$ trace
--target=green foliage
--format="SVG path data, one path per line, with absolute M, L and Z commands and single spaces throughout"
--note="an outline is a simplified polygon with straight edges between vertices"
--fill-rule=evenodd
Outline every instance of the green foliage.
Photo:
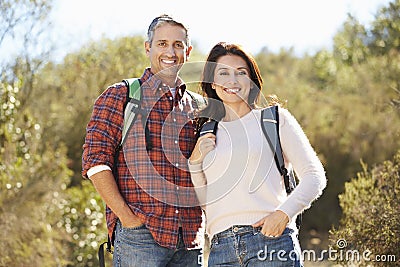
M 97 252 L 99 245 L 107 240 L 107 231 L 105 221 L 104 205 L 99 195 L 98 195 L 90 181 L 86 180 L 79 186 L 72 187 L 67 190 L 67 198 L 60 201 L 62 208 L 62 216 L 58 226 L 65 228 L 69 236 L 68 243 L 71 253 L 69 256 L 70 260 L 73 264 L 69 265 L 75 267 L 94 266 L 98 265 Z
M 2 246 L 0 261 L 0 266 L 46 266 L 63 265 L 69 252 L 62 247 L 62 241 L 66 236 L 64 231 L 55 231 L 62 211 L 57 205 L 57 198 L 64 193 L 69 179 L 70 172 L 66 166 L 65 147 L 61 146 L 53 150 L 41 137 L 43 133 L 40 124 L 36 123 L 34 119 L 24 112 L 19 112 L 18 84 L 12 85 L 0 83 L 1 110 L 0 119 L 0 177 L 0 226 L 4 234 L 0 235 L 0 242 Z
M 358 22 L 355 18 L 349 15 L 347 21 L 344 23 L 342 31 L 337 34 L 334 38 L 334 50 L 335 56 L 343 62 L 349 64 L 355 64 L 363 62 L 367 57 L 369 52 L 366 46 L 367 36 L 367 32 L 364 26 Z
M 143 47 L 143 37 L 125 37 L 113 40 L 106 39 L 90 43 L 65 57 L 62 63 L 46 62 L 46 57 L 33 58 L 28 55 L 16 58 L 11 67 L 1 69 L 0 96 L 0 226 L 6 234 L 0 236 L 0 266 L 92 266 L 97 264 L 97 247 L 107 237 L 103 203 L 90 182 L 81 179 L 81 156 L 86 126 L 96 97 L 109 85 L 128 77 L 139 77 L 148 63 Z M 281 100 L 288 100 L 286 106 L 299 121 L 323 162 L 328 175 L 328 186 L 322 196 L 305 214 L 300 235 L 305 239 L 309 230 L 325 232 L 338 223 L 342 212 L 344 216 L 332 239 L 343 237 L 354 246 L 379 247 L 390 253 L 392 243 L 399 247 L 398 238 L 398 209 L 398 182 L 388 177 L 398 177 L 399 155 L 370 171 L 360 169 L 360 159 L 370 166 L 392 157 L 400 147 L 400 103 L 399 0 L 395 0 L 386 7 L 379 10 L 371 27 L 363 26 L 351 15 L 334 38 L 334 51 L 322 50 L 312 56 L 295 57 L 292 50 L 282 50 L 274 55 L 265 49 L 255 56 L 264 80 L 263 94 L 277 94 Z M 199 79 L 202 64 L 188 64 L 182 71 L 185 80 L 192 82 Z M 205 56 L 195 50 L 189 62 L 205 60 Z M 345 183 L 358 172 L 358 178 L 347 184 L 338 204 L 337 195 L 343 192 Z M 375 244 L 367 234 L 379 233 Z M 371 221 L 380 227 L 380 232 L 370 226 Z M 196 92 L 196 83 L 191 83 L 189 88 Z M 45 4 L 40 12 L 34 14 L 45 14 Z M 51 3 L 47 1 L 35 1 L 39 4 Z M 0 35 L 8 31 L 1 28 Z M 384 253 L 375 249 L 373 253 Z M 12 4 L 7 1 L 0 4 Z
M 370 40 L 369 45 L 374 54 L 380 55 L 384 55 L 388 53 L 392 50 L 400 51 L 400 0 L 395 0 L 387 5 L 389 6 L 384 7 L 378 12 L 372 25 L 371 34 L 374 37 Z
M 264 95 L 275 94 L 284 100 L 288 100 L 286 106 L 294 114 L 301 124 L 324 164 L 328 179 L 328 186 L 321 197 L 312 208 L 305 212 L 301 234 L 307 235 L 307 231 L 314 230 L 325 232 L 329 230 L 331 226 L 337 224 L 341 214 L 341 210 L 336 196 L 343 191 L 343 184 L 360 169 L 359 162 L 360 158 L 371 165 L 392 157 L 400 146 L 400 111 L 396 108 L 399 98 L 400 78 L 400 54 L 394 49 L 384 55 L 375 55 L 368 46 L 368 41 L 373 37 L 366 27 L 362 26 L 354 18 L 344 24 L 344 31 L 340 31 L 335 38 L 335 48 L 332 52 L 324 50 L 320 51 L 313 57 L 296 58 L 288 51 L 282 51 L 277 55 L 271 54 L 264 51 L 256 56 L 265 82 Z M 328 207 L 330 211 L 329 215 L 325 212 Z M 344 58 L 344 50 L 349 57 Z
M 141 76 L 144 69 L 148 63 L 143 46 L 144 41 L 142 37 L 126 37 L 115 40 L 105 39 L 98 42 L 90 43 L 79 51 L 66 56 L 62 64 L 49 63 L 38 75 L 37 88 L 32 94 L 30 104 L 32 113 L 42 118 L 45 131 L 45 139 L 52 139 L 57 142 L 64 142 L 68 148 L 68 157 L 72 159 L 69 166 L 74 172 L 73 185 L 78 185 L 81 180 L 81 164 L 80 160 L 85 133 L 85 127 L 89 119 L 95 99 L 108 86 L 125 78 Z
M 0 186 L 2 194 L 0 194 L 0 226 L 6 234 L 0 236 L 0 242 L 3 248 L 0 254 L 0 266 L 94 266 L 97 262 L 97 254 L 98 245 L 107 239 L 107 232 L 104 221 L 104 210 L 102 201 L 89 181 L 85 182 L 80 186 L 68 188 L 71 172 L 66 166 L 67 160 L 65 147 L 59 144 L 54 150 L 54 144 L 48 143 L 44 144 L 42 127 L 25 113 L 19 110 L 20 103 L 18 99 L 19 87 L 1 83 L 0 92 L 2 106 L 0 110 L 0 156 L 2 160 L 0 164 Z
M 314 79 L 317 84 L 321 87 L 328 87 L 334 82 L 337 72 L 338 68 L 336 59 L 335 58 L 331 52 L 324 50 L 322 50 L 317 53 L 314 58 L 313 63 L 313 72 L 315 73 L 316 79 Z
M 377 56 L 387 55 L 394 50 L 398 53 L 400 50 L 400 0 L 395 0 L 386 6 L 381 8 L 377 13 L 370 29 L 359 23 L 356 18 L 355 18 L 349 14 L 348 18 L 340 32 L 334 37 L 334 52 L 337 58 L 341 59 L 342 62 L 350 65 L 360 63 L 366 60 L 370 54 Z
M 355 249 L 360 252 L 368 250 L 372 252 L 371 259 L 374 259 L 376 255 L 395 255 L 398 263 L 400 262 L 400 256 L 399 252 L 400 242 L 400 215 L 399 211 L 400 203 L 400 149 L 391 161 L 386 161 L 379 165 L 368 171 L 366 165 L 363 165 L 363 171 L 358 173 L 356 178 L 345 184 L 345 190 L 343 194 L 339 195 L 340 205 L 343 211 L 343 215 L 338 229 L 331 230 L 331 240 L 335 242 L 340 239 L 345 239 L 347 243 L 346 249 Z M 375 266 L 386 266 L 394 263 L 385 262 L 380 264 L 375 262 Z M 360 266 L 369 266 L 370 262 L 362 262 Z

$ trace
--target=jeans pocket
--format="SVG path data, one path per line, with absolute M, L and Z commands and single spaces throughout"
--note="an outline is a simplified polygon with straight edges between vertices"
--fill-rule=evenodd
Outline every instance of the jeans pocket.
M 122 223 L 121 225 L 121 229 L 125 231 L 130 231 L 137 230 L 143 228 L 145 228 L 145 225 L 143 224 L 137 225 L 139 226 L 130 227 L 126 227 L 122 226 Z
M 287 237 L 291 235 L 292 232 L 293 234 L 293 230 L 289 228 L 286 228 L 280 236 L 267 236 L 261 233 L 261 231 L 260 231 L 257 233 L 262 239 L 267 240 L 274 241 L 272 240 L 277 240 Z

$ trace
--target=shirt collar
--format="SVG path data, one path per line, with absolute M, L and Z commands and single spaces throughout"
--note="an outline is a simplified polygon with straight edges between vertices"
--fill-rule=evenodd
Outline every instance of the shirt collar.
M 158 78 L 152 73 L 150 68 L 146 68 L 141 78 L 142 85 L 145 85 L 146 90 L 153 90 L 154 95 L 155 94 L 159 91 L 165 93 L 169 91 L 169 86 L 166 85 Z M 186 86 L 182 79 L 178 76 L 177 78 L 176 87 L 176 97 L 178 101 L 182 98 L 184 93 L 186 89 Z

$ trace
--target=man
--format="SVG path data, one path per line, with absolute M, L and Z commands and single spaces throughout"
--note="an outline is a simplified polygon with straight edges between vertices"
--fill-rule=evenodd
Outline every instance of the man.
M 187 60 L 192 49 L 186 27 L 169 16 L 163 15 L 154 19 L 149 27 L 145 44 L 145 50 L 150 62 L 150 68 L 146 69 L 140 79 L 142 93 L 141 110 L 129 131 L 123 149 L 118 150 L 122 135 L 124 107 L 128 89 L 124 83 L 117 83 L 107 88 L 95 102 L 92 115 L 87 127 L 82 163 L 83 167 L 82 175 L 89 178 L 106 204 L 106 216 L 109 235 L 114 242 L 113 266 L 198 266 L 199 251 L 196 237 L 201 226 L 201 209 L 196 204 L 196 199 L 187 168 L 187 161 L 195 143 L 195 125 L 190 115 L 196 106 L 178 74 L 180 68 Z

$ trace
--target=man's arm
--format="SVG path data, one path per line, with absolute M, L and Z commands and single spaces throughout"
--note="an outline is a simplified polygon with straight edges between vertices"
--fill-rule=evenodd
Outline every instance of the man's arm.
M 132 211 L 125 201 L 120 193 L 112 172 L 108 170 L 104 170 L 95 174 L 93 174 L 90 178 L 95 188 L 104 201 L 110 209 L 114 212 L 121 222 L 122 226 L 129 228 L 138 226 L 142 224 L 142 223 L 139 219 Z

